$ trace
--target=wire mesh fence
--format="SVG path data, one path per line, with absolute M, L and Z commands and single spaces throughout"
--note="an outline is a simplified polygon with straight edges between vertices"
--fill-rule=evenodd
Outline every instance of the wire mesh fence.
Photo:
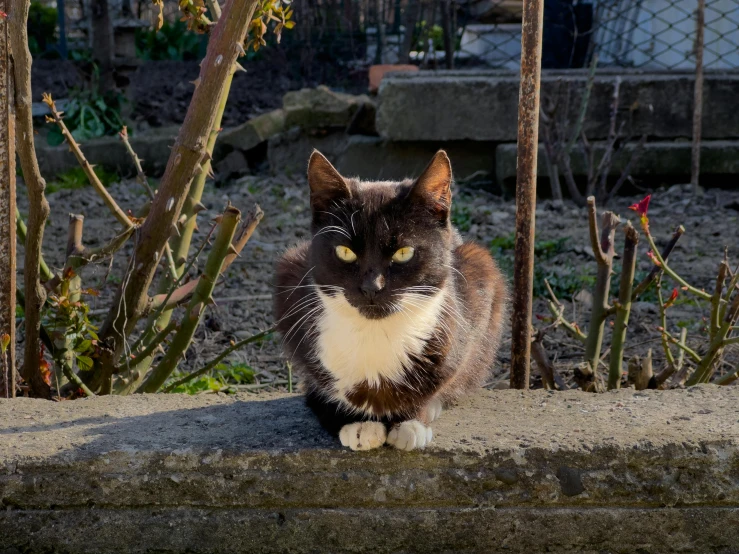
M 327 57 L 340 64 L 413 63 L 428 67 L 485 67 L 517 70 L 520 62 L 522 0 L 292 0 L 297 27 L 283 37 L 283 48 L 296 48 L 301 58 Z M 574 68 L 587 66 L 594 55 L 598 56 L 599 65 L 664 71 L 693 69 L 695 62 L 696 14 L 697 0 L 547 0 L 545 4 L 543 62 L 544 68 Z M 704 65 L 707 70 L 730 70 L 739 68 L 739 0 L 710 0 L 706 3 Z M 89 33 L 90 0 L 58 0 L 66 16 L 65 36 L 71 48 L 84 47 Z M 155 9 L 148 0 L 109 0 L 109 7 L 114 16 L 126 7 L 138 19 L 149 22 Z M 177 1 L 167 0 L 164 4 L 164 19 L 173 23 L 180 18 Z

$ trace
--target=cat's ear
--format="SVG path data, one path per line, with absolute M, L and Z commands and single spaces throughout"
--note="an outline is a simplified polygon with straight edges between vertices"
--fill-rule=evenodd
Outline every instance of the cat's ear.
M 450 161 L 445 151 L 439 150 L 413 186 L 410 197 L 412 201 L 422 202 L 435 214 L 444 221 L 448 218 L 451 206 L 451 191 L 452 171 Z
M 310 202 L 313 210 L 325 210 L 330 206 L 331 202 L 351 198 L 351 192 L 345 180 L 327 159 L 318 151 L 314 150 L 310 158 L 308 166 L 308 181 L 310 188 Z

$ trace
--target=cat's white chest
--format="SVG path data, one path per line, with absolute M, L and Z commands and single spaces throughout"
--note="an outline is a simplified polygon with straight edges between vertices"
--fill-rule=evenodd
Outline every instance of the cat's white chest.
M 318 324 L 319 331 L 316 347 L 320 362 L 335 377 L 335 396 L 344 401 L 346 394 L 358 384 L 365 381 L 371 386 L 380 384 L 381 379 L 398 382 L 403 381 L 405 368 L 409 367 L 411 356 L 420 354 L 436 328 L 445 298 L 445 293 L 441 292 L 422 301 L 415 299 L 411 302 L 399 301 L 403 310 L 381 319 L 367 319 L 340 294 L 332 297 L 319 293 L 324 309 Z

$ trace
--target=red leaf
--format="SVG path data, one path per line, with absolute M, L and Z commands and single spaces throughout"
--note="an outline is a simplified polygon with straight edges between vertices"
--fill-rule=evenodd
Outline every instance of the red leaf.
M 41 375 L 45 383 L 49 386 L 51 386 L 51 365 L 44 357 L 44 348 L 43 343 L 40 348 L 39 355 L 39 367 Z
M 647 215 L 648 209 L 649 204 L 651 199 L 651 193 L 639 202 L 630 206 L 629 209 L 635 211 L 643 217 Z
M 7 13 L 4 13 L 6 12 L 0 10 L 0 18 L 2 18 L 4 19 L 8 17 Z

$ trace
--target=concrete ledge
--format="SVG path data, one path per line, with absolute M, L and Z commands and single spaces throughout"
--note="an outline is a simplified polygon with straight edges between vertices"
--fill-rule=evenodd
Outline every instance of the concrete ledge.
M 388 75 L 382 82 L 379 92 L 379 106 L 377 114 L 377 129 L 382 137 L 396 141 L 439 141 L 466 140 L 505 142 L 515 142 L 517 135 L 517 106 L 519 90 L 519 77 L 512 72 L 490 71 L 422 71 L 417 73 Z M 690 75 L 675 73 L 668 74 L 632 72 L 621 72 L 620 104 L 625 111 L 633 105 L 633 135 L 645 134 L 654 139 L 691 137 L 694 78 Z M 739 89 L 739 73 L 714 74 L 706 74 L 704 93 L 703 139 L 729 139 L 739 137 L 739 112 L 735 107 Z M 592 141 L 607 138 L 615 74 L 604 72 L 597 73 L 587 113 L 585 131 Z M 569 113 L 577 113 L 581 94 L 587 79 L 585 72 L 556 72 L 544 72 L 542 79 L 542 96 L 553 94 L 560 81 L 563 92 L 569 83 L 573 83 Z
M 703 386 L 684 391 L 621 392 L 601 394 L 500 391 L 480 393 L 444 415 L 434 427 L 435 441 L 429 450 L 405 454 L 388 449 L 365 453 L 346 452 L 320 430 L 298 397 L 285 395 L 187 397 L 172 395 L 102 398 L 57 404 L 33 400 L 0 401 L 0 552 L 244 552 L 327 551 L 607 552 L 739 551 L 739 389 Z
M 134 134 L 130 137 L 131 146 L 140 158 L 144 171 L 151 175 L 162 175 L 179 130 L 179 125 L 152 129 L 146 132 Z M 135 169 L 125 148 L 118 136 L 110 136 L 91 140 L 80 144 L 85 156 L 91 164 L 98 165 L 117 170 L 123 174 L 135 174 Z M 50 146 L 43 141 L 37 141 L 36 150 L 41 172 L 49 181 L 58 174 L 80 166 L 67 145 Z
M 360 176 L 365 179 L 386 180 L 399 180 L 420 175 L 437 151 L 443 147 L 451 157 L 455 179 L 464 180 L 473 175 L 478 175 L 480 179 L 492 183 L 494 179 L 494 163 L 495 143 L 487 142 L 459 141 L 442 143 L 434 142 L 392 142 L 376 137 L 353 135 L 349 139 L 343 152 L 334 159 L 337 169 L 347 176 Z
M 631 175 L 640 178 L 658 178 L 678 180 L 689 176 L 691 169 L 691 143 L 687 141 L 659 141 L 646 143 L 639 157 L 632 166 Z M 705 176 L 733 176 L 739 174 L 739 141 L 701 141 L 701 174 Z M 497 183 L 503 185 L 515 182 L 517 161 L 517 144 L 498 144 L 495 151 Z M 630 159 L 637 142 L 633 141 L 626 144 L 622 152 L 615 155 L 611 169 L 612 177 L 618 177 Z M 572 169 L 575 177 L 587 177 L 587 170 L 584 157 L 579 150 L 572 153 Z M 538 159 L 538 176 L 548 178 L 545 157 L 544 146 L 540 145 Z M 597 166 L 605 150 L 605 142 L 593 144 Z

